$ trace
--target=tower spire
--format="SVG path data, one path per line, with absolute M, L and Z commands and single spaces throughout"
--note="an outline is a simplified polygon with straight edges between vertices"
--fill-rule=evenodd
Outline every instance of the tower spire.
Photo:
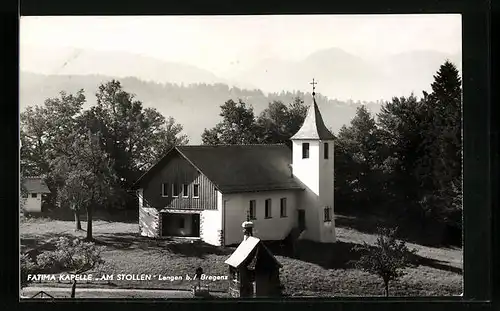
M 313 86 L 313 90 L 312 94 L 313 98 L 313 102 L 308 109 L 307 113 L 301 128 L 298 131 L 291 139 L 294 140 L 294 139 L 333 140 L 334 138 L 333 134 L 330 131 L 325 125 L 317 104 L 315 100 L 315 90 L 317 82 L 313 77 L 313 81 L 309 83 Z
M 314 99 L 315 93 L 315 85 L 318 83 L 314 81 L 316 80 L 313 78 L 312 82 L 309 83 L 313 86 L 313 90 L 312 95 Z

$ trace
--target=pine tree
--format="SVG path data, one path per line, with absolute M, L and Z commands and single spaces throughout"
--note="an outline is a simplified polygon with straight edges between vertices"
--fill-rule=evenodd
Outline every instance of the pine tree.
M 427 113 L 423 131 L 425 135 L 425 139 L 421 146 L 425 153 L 420 162 L 420 171 L 427 176 L 424 185 L 428 191 L 423 198 L 423 203 L 430 214 L 448 222 L 450 213 L 454 213 L 457 209 L 461 209 L 461 203 L 456 200 L 461 197 L 462 187 L 462 142 L 461 109 L 462 98 L 461 81 L 457 67 L 447 60 L 440 68 L 434 77 L 432 85 L 432 92 L 428 94 L 424 93 L 424 102 Z

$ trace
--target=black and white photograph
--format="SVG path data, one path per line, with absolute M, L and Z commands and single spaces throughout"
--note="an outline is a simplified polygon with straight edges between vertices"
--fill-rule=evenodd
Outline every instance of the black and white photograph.
M 461 296 L 463 292 L 462 163 L 462 22 L 460 14 L 323 15 L 39 16 L 21 16 L 19 24 L 19 133 L 19 182 L 20 299 L 98 298 L 213 299 L 233 298 L 398 297 Z

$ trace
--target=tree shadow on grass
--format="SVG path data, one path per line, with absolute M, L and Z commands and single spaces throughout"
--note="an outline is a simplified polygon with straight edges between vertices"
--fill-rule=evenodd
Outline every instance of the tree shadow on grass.
M 161 239 L 157 239 L 141 236 L 136 233 L 107 233 L 105 234 L 95 234 L 93 242 L 98 246 L 103 246 L 107 250 L 118 250 L 126 252 L 131 251 L 156 251 L 165 254 L 174 254 L 178 256 L 189 258 L 204 258 L 209 255 L 228 256 L 234 251 L 234 248 L 228 247 L 224 248 L 214 246 L 198 240 L 191 240 L 171 238 Z M 55 241 L 60 237 L 67 237 L 71 239 L 78 238 L 85 239 L 85 234 L 77 236 L 69 232 L 56 234 L 51 233 L 39 235 L 32 237 L 21 238 L 21 253 L 27 253 L 31 258 L 35 259 L 41 252 L 55 249 Z
M 119 222 L 126 223 L 138 223 L 138 210 L 99 210 L 94 212 L 92 219 L 95 221 Z M 53 208 L 51 209 L 47 209 L 40 213 L 30 214 L 30 217 L 35 218 L 49 218 L 54 220 L 69 221 L 74 221 L 74 214 L 72 210 L 63 208 Z M 87 220 L 85 211 L 81 211 L 80 215 L 80 219 L 82 222 Z
M 190 257 L 203 258 L 208 255 L 230 255 L 232 251 L 230 248 L 224 248 L 213 246 L 198 240 L 190 240 L 179 238 L 173 238 L 157 239 L 141 236 L 136 233 L 115 233 L 113 234 L 103 234 L 96 236 L 95 241 L 96 245 L 104 246 L 110 249 L 129 251 L 140 249 L 146 251 L 157 251 L 163 253 L 170 253 L 185 257 Z
M 320 243 L 302 240 L 297 242 L 294 250 L 291 246 L 283 244 L 281 241 L 274 241 L 266 242 L 266 244 L 271 251 L 275 255 L 296 259 L 318 265 L 326 269 L 344 269 L 355 268 L 355 262 L 361 258 L 362 254 L 360 251 L 354 250 L 354 246 L 359 246 L 359 244 L 339 241 L 335 243 Z M 415 253 L 411 258 L 413 264 L 424 266 L 455 273 L 462 274 L 462 269 L 451 265 L 447 262 L 423 257 Z
M 56 235 L 52 233 L 48 234 L 42 234 L 35 237 L 28 237 L 20 239 L 21 253 L 24 254 L 28 254 L 32 259 L 36 259 L 39 254 L 45 251 L 52 251 L 56 249 L 56 240 L 61 237 L 66 237 L 71 239 L 78 238 L 74 234 L 68 233 L 61 233 Z
M 409 221 L 391 219 L 380 216 L 368 214 L 363 215 L 359 214 L 355 215 L 351 215 L 337 214 L 335 218 L 335 225 L 340 228 L 344 228 L 353 229 L 363 233 L 372 234 L 376 234 L 378 226 L 387 228 L 398 227 L 397 237 L 408 242 L 424 246 L 435 247 L 461 247 L 461 242 L 457 235 L 461 237 L 461 232 L 448 227 L 428 227 L 424 229 L 420 224 L 408 222 Z

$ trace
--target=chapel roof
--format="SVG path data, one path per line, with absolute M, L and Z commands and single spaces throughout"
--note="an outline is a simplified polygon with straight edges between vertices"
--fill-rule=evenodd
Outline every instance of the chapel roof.
M 50 191 L 44 180 L 40 177 L 26 177 L 23 184 L 26 189 L 27 193 L 50 193 Z
M 223 193 L 231 193 L 276 190 L 304 190 L 298 181 L 292 176 L 290 164 L 291 164 L 292 152 L 290 148 L 282 144 L 263 144 L 261 145 L 222 145 L 212 146 L 204 145 L 178 146 L 169 151 L 165 157 L 156 164 L 136 182 L 136 187 L 151 176 L 168 162 L 171 154 L 177 152 L 187 160 L 213 183 Z
M 334 136 L 326 126 L 324 122 L 314 96 L 313 97 L 313 102 L 308 109 L 307 114 L 302 126 L 299 130 L 295 135 L 291 137 L 291 140 L 311 139 L 312 140 L 334 140 Z

